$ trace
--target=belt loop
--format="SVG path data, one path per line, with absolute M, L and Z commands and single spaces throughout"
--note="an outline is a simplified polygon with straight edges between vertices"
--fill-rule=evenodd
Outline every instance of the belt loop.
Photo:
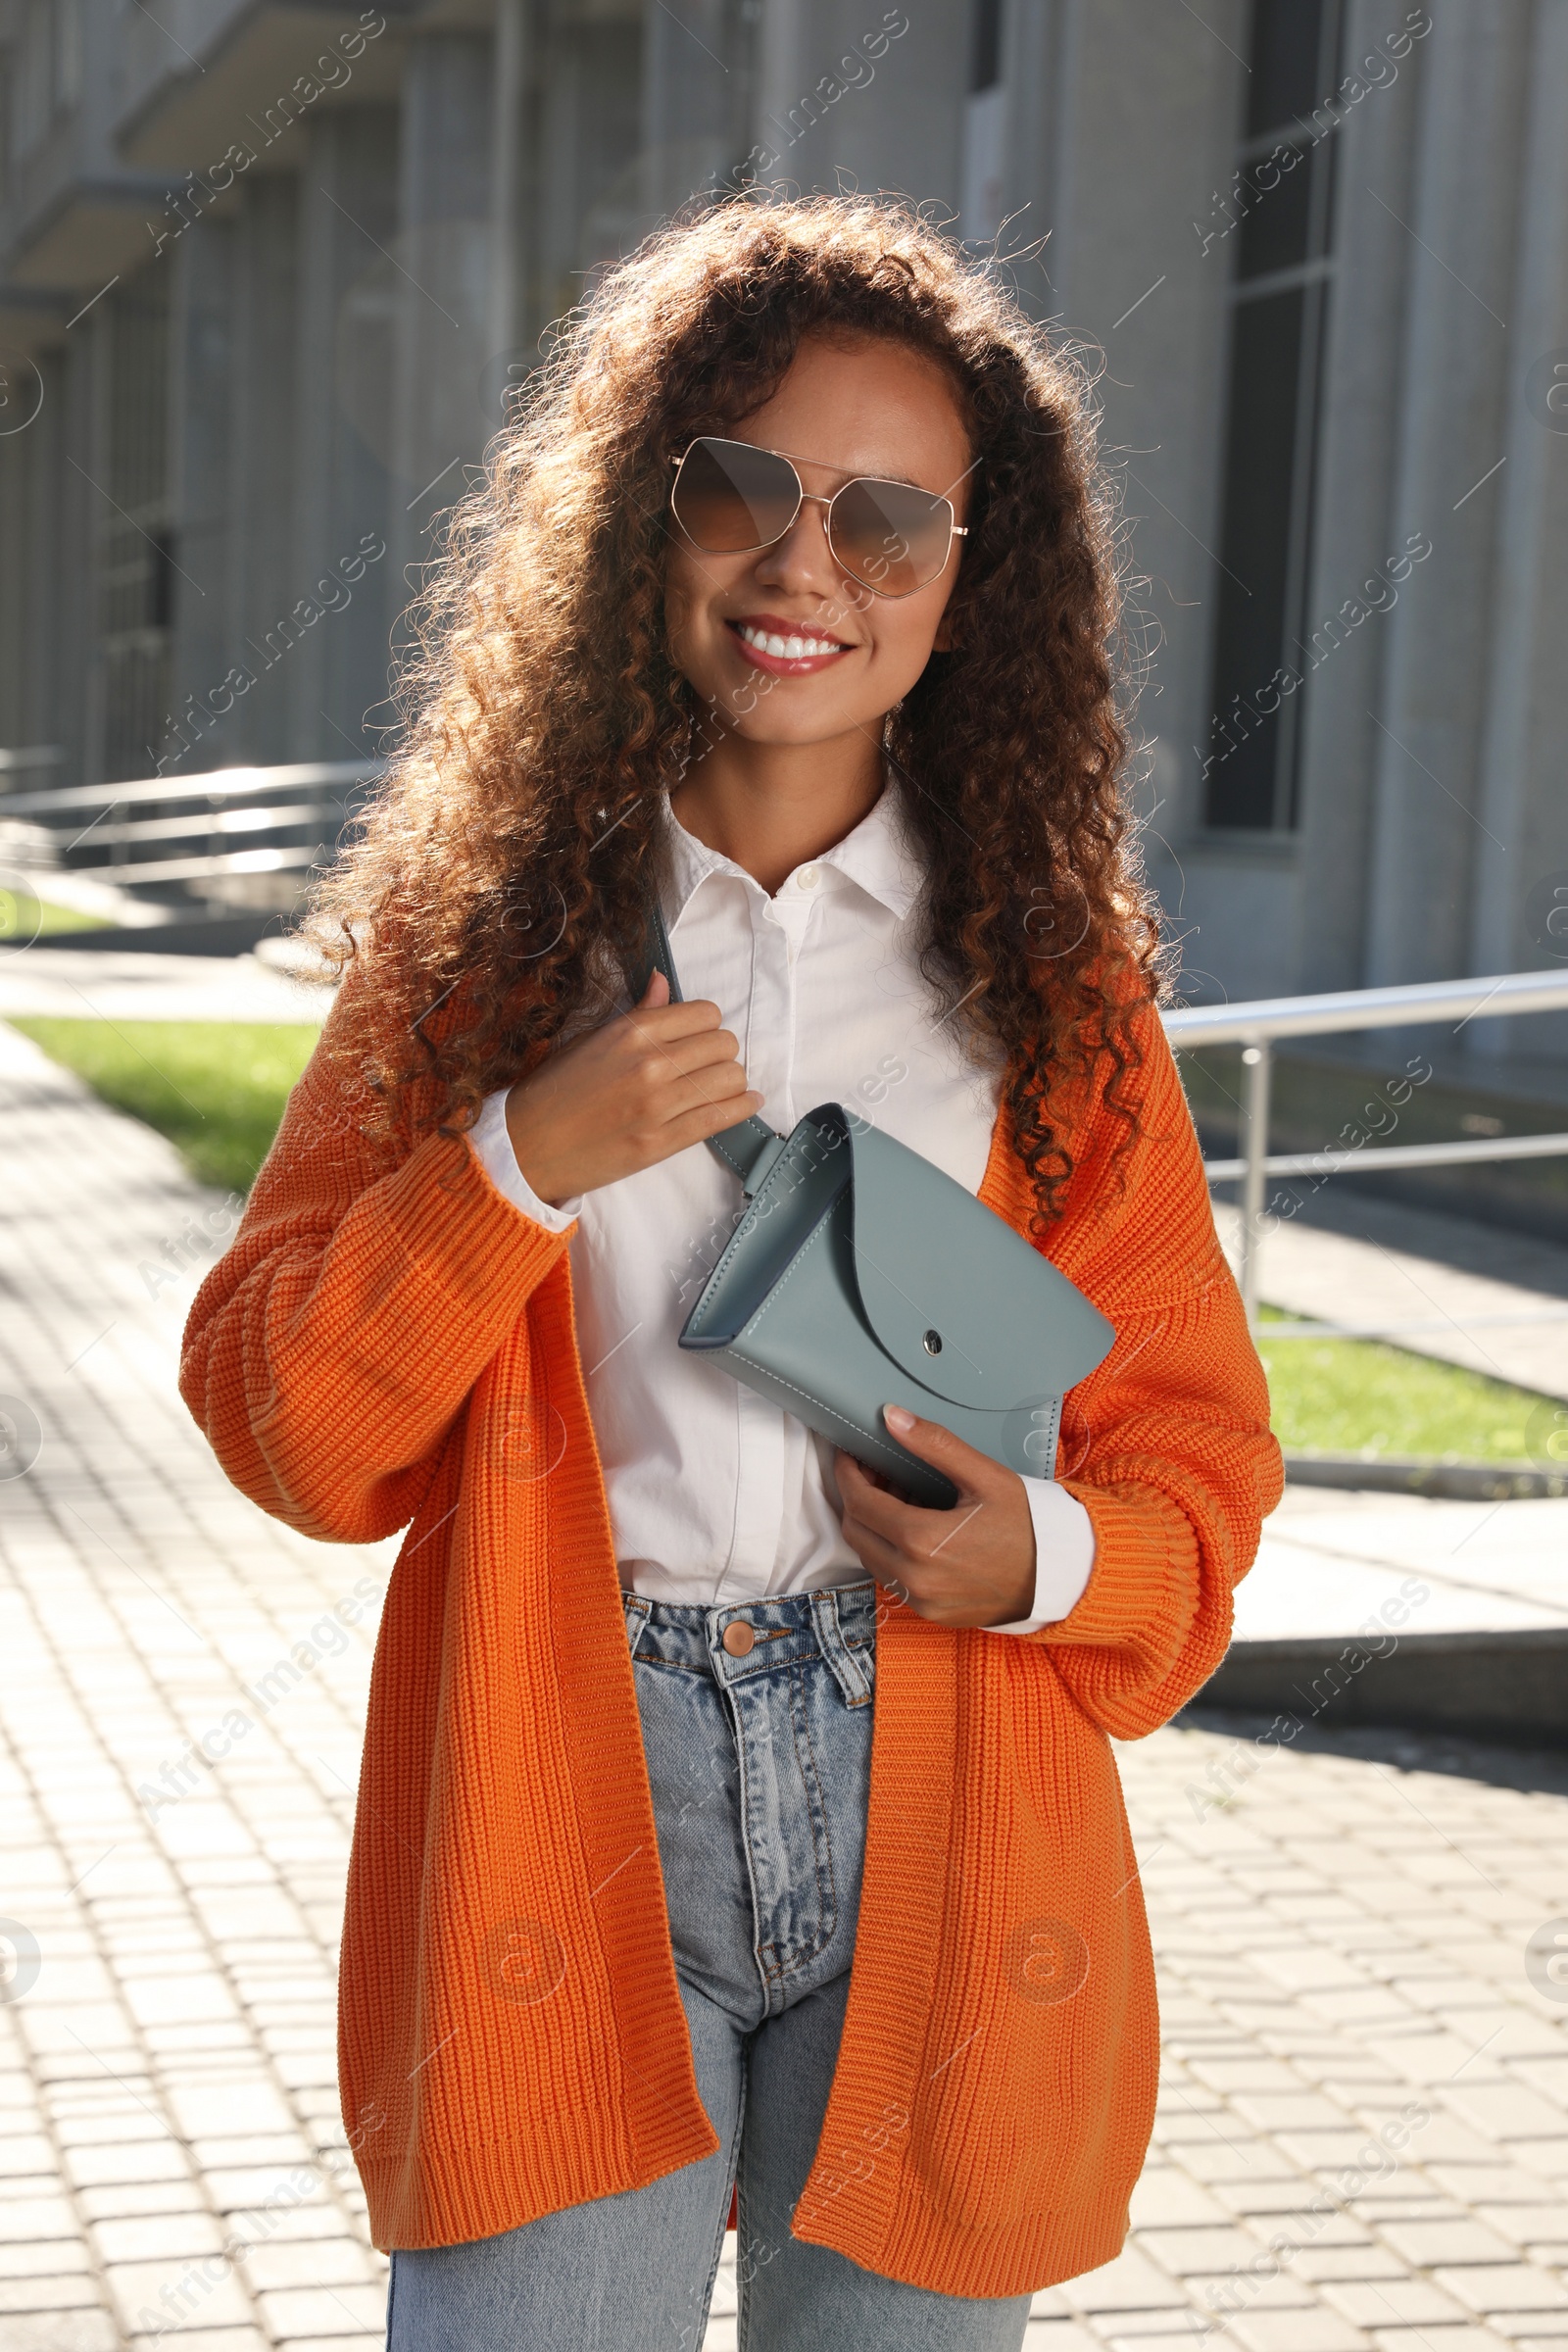
M 832 1588 L 818 1588 L 809 1594 L 810 1604 L 819 1646 L 839 1686 L 848 1706 L 854 1708 L 868 1704 L 872 1695 L 871 1682 L 863 1667 L 845 1642 L 840 1618 L 837 1590 Z
M 648 1620 L 652 1605 L 649 1599 L 632 1592 L 623 1592 L 622 1595 L 629 1653 L 635 1660 L 640 1636 Z

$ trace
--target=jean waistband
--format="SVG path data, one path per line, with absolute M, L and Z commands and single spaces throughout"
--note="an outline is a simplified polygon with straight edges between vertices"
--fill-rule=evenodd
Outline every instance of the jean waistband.
M 669 1603 L 623 1592 L 628 1641 L 633 1660 L 698 1673 L 727 1687 L 821 1657 L 833 1673 L 849 1705 L 858 1706 L 870 1701 L 879 1589 L 870 1579 L 853 1585 L 792 1593 L 745 1603 L 715 1605 Z

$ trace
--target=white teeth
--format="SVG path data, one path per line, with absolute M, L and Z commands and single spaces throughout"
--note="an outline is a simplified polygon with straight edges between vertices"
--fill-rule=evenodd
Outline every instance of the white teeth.
M 737 631 L 744 642 L 776 658 L 800 660 L 837 653 L 843 649 L 837 642 L 793 634 L 787 638 L 777 633 L 766 632 L 749 623 L 740 623 Z

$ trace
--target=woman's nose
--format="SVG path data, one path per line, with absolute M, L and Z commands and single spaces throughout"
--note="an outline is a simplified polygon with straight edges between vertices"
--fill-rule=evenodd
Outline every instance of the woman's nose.
M 820 594 L 834 594 L 840 586 L 840 573 L 827 537 L 827 505 L 808 498 L 804 500 L 794 522 L 781 539 L 759 555 L 755 571 L 760 584 L 775 585 L 791 593 L 810 590 Z

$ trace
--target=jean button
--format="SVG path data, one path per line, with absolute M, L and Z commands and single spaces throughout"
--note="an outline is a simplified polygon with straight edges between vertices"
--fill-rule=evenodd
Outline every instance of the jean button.
M 753 1627 L 746 1621 L 733 1621 L 726 1627 L 722 1636 L 722 1644 L 729 1654 L 738 1658 L 748 1656 L 755 1644 L 756 1637 Z

